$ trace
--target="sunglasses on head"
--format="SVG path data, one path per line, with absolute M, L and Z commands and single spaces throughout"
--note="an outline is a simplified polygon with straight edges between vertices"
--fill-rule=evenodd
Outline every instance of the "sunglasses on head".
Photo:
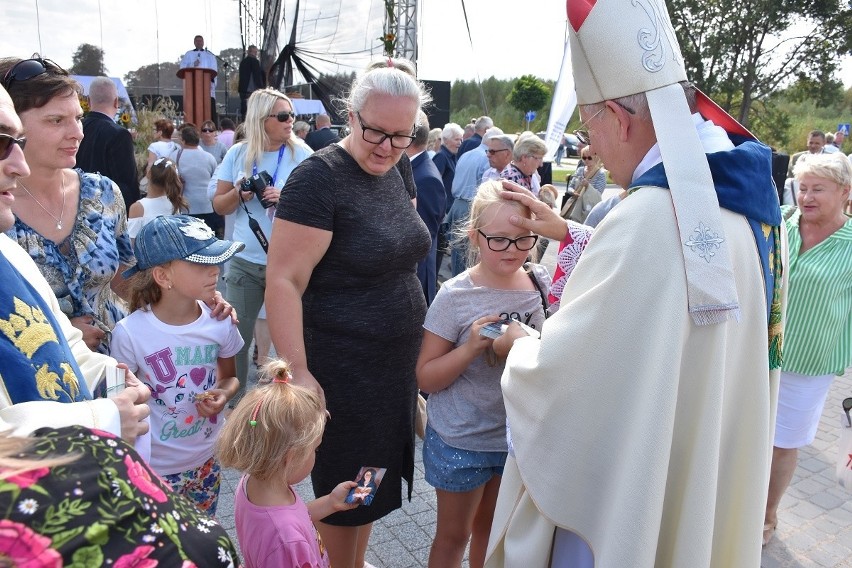
M 2 83 L 3 87 L 8 91 L 16 81 L 21 82 L 26 81 L 47 73 L 67 76 L 68 72 L 51 60 L 38 57 L 20 61 L 7 71 L 3 78 Z
M 16 138 L 7 134 L 0 134 L 0 160 L 4 160 L 9 157 L 15 144 L 19 145 L 23 152 L 26 142 L 26 137 Z
M 286 122 L 290 120 L 294 120 L 296 118 L 296 114 L 294 112 L 282 111 L 276 114 L 272 114 L 267 117 L 272 118 L 276 118 L 280 122 Z

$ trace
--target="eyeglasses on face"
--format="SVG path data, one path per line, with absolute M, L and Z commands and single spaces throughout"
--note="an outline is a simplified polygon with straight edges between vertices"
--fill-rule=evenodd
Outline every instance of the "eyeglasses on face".
M 15 82 L 21 82 L 26 81 L 47 73 L 51 73 L 59 75 L 67 76 L 68 72 L 50 59 L 34 58 L 20 61 L 7 71 L 2 81 L 3 87 L 8 91 Z
M 593 119 L 607 108 L 604 103 L 604 106 L 596 112 L 584 122 L 581 122 L 580 128 L 572 132 L 579 140 L 582 144 L 587 145 L 591 143 L 588 125 Z M 622 108 L 631 115 L 636 115 L 636 111 L 617 101 L 613 100 L 613 102 Z
M 514 239 L 502 236 L 491 236 L 487 235 L 482 231 L 477 228 L 477 232 L 486 239 L 488 248 L 493 251 L 500 252 L 507 250 L 513 243 L 517 249 L 521 251 L 527 251 L 532 249 L 535 245 L 538 239 L 538 235 L 530 235 L 519 237 Z
M 26 143 L 26 137 L 16 138 L 7 134 L 0 134 L 0 160 L 6 160 L 10 155 L 15 144 L 19 145 L 22 151 L 25 147 Z
M 278 121 L 283 123 L 291 120 L 295 120 L 296 116 L 295 112 L 281 111 L 276 114 L 272 114 L 267 117 L 272 118 L 276 118 Z
M 495 150 L 491 149 L 487 149 L 486 152 L 487 155 L 492 156 L 498 153 L 510 150 L 506 148 L 502 149 Z
M 205 133 L 209 133 L 216 132 L 216 129 L 208 128 L 203 128 L 202 127 L 201 132 Z
M 364 123 L 359 112 L 355 113 L 362 131 L 362 139 L 369 143 L 377 145 L 381 144 L 388 138 L 392 147 L 399 149 L 406 149 L 414 142 L 414 135 L 406 135 L 386 133 L 380 130 L 368 127 Z
M 584 156 L 583 155 L 582 160 L 587 161 L 592 161 L 593 159 L 593 157 L 589 156 Z

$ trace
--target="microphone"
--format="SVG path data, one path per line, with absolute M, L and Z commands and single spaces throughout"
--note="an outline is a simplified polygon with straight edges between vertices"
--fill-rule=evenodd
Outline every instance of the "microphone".
M 212 52 L 210 52 L 205 46 L 204 51 L 206 51 L 212 55 L 220 62 L 221 62 L 224 68 L 230 68 L 231 66 L 228 62 L 219 56 Z

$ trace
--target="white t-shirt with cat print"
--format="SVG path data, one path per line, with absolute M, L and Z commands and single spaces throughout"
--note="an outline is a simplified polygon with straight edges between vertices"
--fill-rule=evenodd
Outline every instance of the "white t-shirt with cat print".
M 245 345 L 236 325 L 228 318 L 220 321 L 210 316 L 210 309 L 199 301 L 202 311 L 199 318 L 190 324 L 177 326 L 163 323 L 149 310 L 137 310 L 119 322 L 113 330 L 111 342 L 111 355 L 118 361 L 126 364 L 150 390 L 151 459 L 150 464 L 157 473 L 163 476 L 190 470 L 201 465 L 213 456 L 213 446 L 224 421 L 223 416 L 199 417 L 195 404 L 196 396 L 212 388 L 216 383 L 218 358 L 232 357 Z

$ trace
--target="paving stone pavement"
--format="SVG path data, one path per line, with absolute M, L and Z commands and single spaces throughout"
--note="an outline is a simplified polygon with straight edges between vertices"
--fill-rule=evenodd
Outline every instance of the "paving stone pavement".
M 852 396 L 852 367 L 843 376 L 837 378 L 831 388 L 814 444 L 800 451 L 798 466 L 791 484 L 779 508 L 779 523 L 775 537 L 763 550 L 761 568 L 852 568 L 852 492 L 836 485 L 834 473 L 842 399 Z M 433 488 L 425 482 L 422 461 L 422 443 L 418 438 L 415 454 L 414 490 L 411 502 L 403 501 L 403 507 L 374 524 L 366 560 L 378 568 L 407 568 L 427 566 L 429 550 L 435 530 L 437 505 Z M 224 470 L 217 517 L 238 546 L 233 512 L 234 492 L 240 477 L 236 471 Z M 306 502 L 314 498 L 308 478 L 295 488 Z M 552 242 L 542 261 L 551 271 L 556 261 Z M 446 262 L 441 275 L 446 275 Z
M 835 469 L 838 433 L 842 411 L 841 403 L 843 399 L 852 396 L 852 369 L 847 369 L 845 375 L 836 379 L 831 388 L 815 441 L 812 445 L 800 450 L 797 469 L 790 487 L 781 502 L 778 515 L 779 522 L 775 536 L 764 549 L 760 568 L 831 568 L 852 567 L 852 492 L 837 485 L 835 479 Z

